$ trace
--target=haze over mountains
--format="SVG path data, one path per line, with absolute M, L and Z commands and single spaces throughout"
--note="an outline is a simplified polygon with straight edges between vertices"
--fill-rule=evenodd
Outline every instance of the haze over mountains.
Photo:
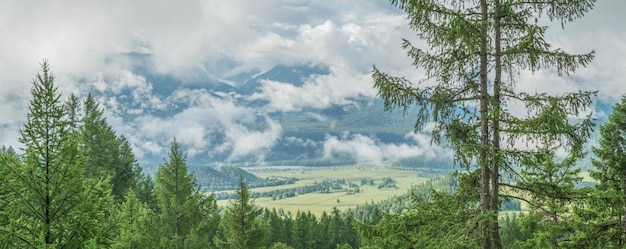
M 381 100 L 358 92 L 371 89 L 354 89 L 355 94 L 346 98 L 334 96 L 335 88 L 309 95 L 297 95 L 319 86 L 331 72 L 326 64 L 302 64 L 294 66 L 279 65 L 265 72 L 247 72 L 220 78 L 209 72 L 187 81 L 154 72 L 147 54 L 132 53 L 119 56 L 134 65 L 131 74 L 136 77 L 135 84 L 103 85 L 95 84 L 91 92 L 98 98 L 109 115 L 109 121 L 131 140 L 136 146 L 144 163 L 153 165 L 162 162 L 163 152 L 157 149 L 157 143 L 165 143 L 175 135 L 189 153 L 189 165 L 303 165 L 380 164 L 385 162 L 396 163 L 408 159 L 424 162 L 449 162 L 450 158 L 446 150 L 431 145 L 429 134 L 413 134 L 414 110 L 409 110 L 404 118 L 401 111 L 385 112 Z M 339 90 L 352 87 L 347 81 L 344 85 L 333 86 Z M 169 127 L 176 132 L 167 134 L 162 127 Z M 140 129 L 141 133 L 127 132 Z
M 451 167 L 452 155 L 447 149 L 431 144 L 429 130 L 412 133 L 417 109 L 408 110 L 404 117 L 402 110 L 384 111 L 383 104 L 369 89 L 353 89 L 367 84 L 352 85 L 348 82 L 325 82 L 333 72 L 325 64 L 301 64 L 293 66 L 279 65 L 263 72 L 255 71 L 233 74 L 226 77 L 217 77 L 236 65 L 225 62 L 222 70 L 214 73 L 205 71 L 187 79 L 155 72 L 148 54 L 129 53 L 119 56 L 133 65 L 129 75 L 136 79 L 123 79 L 124 84 L 94 85 L 92 91 L 106 109 L 111 123 L 132 142 L 142 163 L 149 171 L 162 162 L 164 154 L 163 148 L 175 135 L 188 153 L 189 165 L 193 167 L 230 165 L 243 166 L 273 165 L 280 166 L 302 165 L 307 166 L 326 166 L 351 164 L 368 165 L 394 164 L 408 166 L 420 166 Z M 595 113 L 600 113 L 598 123 L 604 123 L 604 113 L 610 113 L 613 105 L 597 100 Z M 105 81 L 116 82 L 113 78 Z
M 401 46 L 402 38 L 410 39 L 416 46 L 425 46 L 409 27 L 406 15 L 387 1 L 365 0 L 356 4 L 350 1 L 218 1 L 152 2 L 141 1 L 60 3 L 2 2 L 0 26 L 9 35 L 0 42 L 0 114 L 0 143 L 20 148 L 18 130 L 24 122 L 31 80 L 42 58 L 48 58 L 64 95 L 94 93 L 105 108 L 108 120 L 116 131 L 128 137 L 138 158 L 145 164 L 159 164 L 166 155 L 169 142 L 175 135 L 189 155 L 190 165 L 245 165 L 332 164 L 353 163 L 364 165 L 396 162 L 405 158 L 423 159 L 447 157 L 446 150 L 431 146 L 428 131 L 416 135 L 412 133 L 414 119 L 410 112 L 403 119 L 401 111 L 386 113 L 377 97 L 369 74 L 373 64 L 388 73 L 415 81 L 425 78 L 423 70 L 414 69 Z M 520 72 L 518 85 L 521 91 L 556 93 L 567 91 L 599 90 L 598 98 L 594 100 L 594 114 L 602 120 L 624 92 L 624 66 L 621 58 L 625 57 L 622 7 L 623 1 L 600 1 L 584 21 L 569 23 L 564 31 L 557 25 L 547 34 L 550 41 L 570 52 L 583 54 L 595 48 L 596 58 L 587 68 L 567 77 L 558 77 L 554 71 Z M 525 109 L 512 106 L 520 114 Z M 28 14 L 38 19 L 23 19 Z

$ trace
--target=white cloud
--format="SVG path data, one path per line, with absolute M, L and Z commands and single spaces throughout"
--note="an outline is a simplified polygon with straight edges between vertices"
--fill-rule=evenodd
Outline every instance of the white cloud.
M 430 137 L 423 134 L 407 134 L 406 138 L 416 141 L 417 145 L 410 145 L 406 143 L 397 144 L 391 143 L 383 143 L 373 136 L 368 136 L 360 134 L 351 134 L 346 132 L 339 136 L 332 136 L 328 135 L 325 140 L 323 146 L 323 158 L 331 158 L 340 155 L 345 154 L 349 155 L 360 164 L 379 164 L 386 161 L 391 161 L 411 157 L 422 157 L 426 159 L 433 159 L 436 157 L 443 157 L 450 156 L 450 152 L 438 146 L 430 144 Z
M 115 129 L 127 135 L 139 153 L 157 154 L 162 152 L 171 137 L 176 136 L 194 151 L 205 151 L 212 145 L 205 139 L 218 130 L 228 135 L 223 150 L 231 150 L 234 157 L 266 152 L 277 140 L 281 133 L 280 126 L 268 117 L 258 115 L 256 110 L 235 105 L 232 97 L 218 99 L 202 90 L 179 89 L 163 99 L 154 96 L 151 84 L 142 76 L 131 72 L 132 62 L 119 55 L 131 52 L 145 53 L 151 70 L 181 79 L 229 75 L 241 72 L 267 70 L 279 64 L 324 64 L 329 66 L 330 75 L 311 77 L 301 88 L 279 82 L 265 81 L 262 87 L 263 92 L 253 98 L 269 100 L 268 111 L 290 111 L 310 107 L 322 108 L 335 104 L 350 104 L 353 98 L 375 96 L 370 76 L 371 66 L 375 64 L 383 71 L 410 79 L 421 79 L 421 70 L 414 69 L 400 46 L 402 37 L 421 45 L 414 32 L 408 28 L 406 16 L 386 1 L 377 0 L 355 1 L 297 1 L 279 0 L 259 1 L 237 0 L 226 1 L 208 0 L 172 1 L 168 0 L 108 1 L 85 1 L 65 0 L 44 2 L 25 0 L 21 1 L 0 1 L 0 28 L 3 32 L 0 49 L 0 143 L 15 145 L 20 127 L 24 120 L 31 80 L 43 58 L 49 58 L 61 90 L 65 95 L 90 89 L 118 94 L 99 99 L 107 109 L 107 114 Z M 523 73 L 519 86 L 524 91 L 600 90 L 600 98 L 612 102 L 625 93 L 626 35 L 622 27 L 626 17 L 621 12 L 626 6 L 626 2 L 617 0 L 597 1 L 597 7 L 580 20 L 567 25 L 563 32 L 556 24 L 549 32 L 549 40 L 569 51 L 583 53 L 595 48 L 596 60 L 570 78 L 557 78 L 549 72 Z M 327 146 L 355 154 L 372 152 L 368 160 L 387 160 L 405 149 L 389 147 L 386 152 L 373 137 L 337 138 Z M 151 116 L 156 111 L 173 111 L 168 117 Z M 250 128 L 258 121 L 266 122 L 266 130 Z M 218 68 L 223 60 L 232 61 L 233 67 Z M 131 92 L 126 97 L 118 95 L 127 90 Z
M 232 99 L 221 99 L 213 96 L 205 90 L 193 90 L 182 88 L 177 90 L 169 97 L 162 101 L 164 105 L 172 107 L 185 104 L 189 106 L 170 116 L 159 117 L 144 113 L 127 121 L 116 118 L 111 119 L 111 124 L 121 126 L 120 133 L 125 134 L 133 144 L 136 153 L 140 156 L 152 155 L 159 156 L 166 150 L 172 138 L 176 137 L 178 141 L 190 156 L 207 155 L 217 152 L 227 154 L 229 159 L 238 159 L 245 156 L 251 156 L 262 161 L 265 155 L 280 138 L 282 131 L 281 125 L 267 116 L 259 116 L 255 110 L 247 107 L 237 106 Z M 211 137 L 217 134 L 223 134 L 225 140 L 218 144 L 212 144 Z M 260 118 L 268 125 L 264 128 L 257 128 Z
M 251 100 L 260 99 L 270 100 L 266 107 L 268 111 L 291 111 L 300 110 L 305 107 L 324 108 L 328 107 L 334 104 L 339 105 L 351 104 L 353 99 L 364 97 L 375 97 L 376 92 L 371 85 L 371 80 L 369 74 L 357 74 L 331 68 L 331 73 L 328 75 L 316 75 L 306 80 L 302 87 L 298 87 L 288 83 L 279 82 L 264 80 L 262 82 L 261 93 L 255 93 L 250 98 Z
M 269 126 L 266 130 L 253 130 L 238 124 L 232 124 L 225 132 L 226 137 L 228 138 L 227 142 L 221 145 L 217 150 L 230 150 L 231 153 L 228 159 L 231 160 L 238 159 L 245 156 L 253 156 L 258 161 L 264 161 L 266 155 L 279 139 L 282 133 L 282 129 L 279 123 L 265 116 L 265 120 Z

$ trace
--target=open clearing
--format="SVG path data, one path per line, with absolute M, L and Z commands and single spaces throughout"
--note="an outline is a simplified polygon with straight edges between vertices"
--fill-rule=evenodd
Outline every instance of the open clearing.
M 311 193 L 288 198 L 272 200 L 272 198 L 256 198 L 254 203 L 262 207 L 282 209 L 286 212 L 290 212 L 294 215 L 299 210 L 305 212 L 309 211 L 318 216 L 324 211 L 330 213 L 334 207 L 343 210 L 368 202 L 384 200 L 392 196 L 404 194 L 412 185 L 424 182 L 429 178 L 419 177 L 419 171 L 386 168 L 381 166 L 377 167 L 370 166 L 366 167 L 345 166 L 343 167 L 304 167 L 284 169 L 278 167 L 258 169 L 252 168 L 246 168 L 246 170 L 260 177 L 295 177 L 299 180 L 295 184 L 251 189 L 251 192 L 266 192 L 274 190 L 289 189 L 324 181 L 330 179 L 344 179 L 360 186 L 361 192 L 352 194 L 343 191 L 327 193 Z M 397 188 L 377 189 L 383 177 L 390 177 L 396 181 Z M 374 180 L 374 185 L 361 185 L 361 179 Z M 220 200 L 217 205 L 224 206 L 228 204 L 228 200 Z

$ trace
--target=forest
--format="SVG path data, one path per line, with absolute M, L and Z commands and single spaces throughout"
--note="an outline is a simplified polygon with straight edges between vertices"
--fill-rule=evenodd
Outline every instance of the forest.
M 544 38 L 547 28 L 539 20 L 564 24 L 583 17 L 594 6 L 595 0 L 548 0 L 532 1 L 510 0 L 437 1 L 425 0 L 392 0 L 391 4 L 406 12 L 411 27 L 427 46 L 418 48 L 407 38 L 402 44 L 416 69 L 425 71 L 426 81 L 412 82 L 401 76 L 391 76 L 375 66 L 372 71 L 374 87 L 388 111 L 419 107 L 415 122 L 415 132 L 433 124 L 432 143 L 445 145 L 453 151 L 455 173 L 436 177 L 398 197 L 379 202 L 366 203 L 344 212 L 335 208 L 319 216 L 303 211 L 295 214 L 278 209 L 264 209 L 254 204 L 254 198 L 264 194 L 283 199 L 297 193 L 339 190 L 358 192 L 361 185 L 375 185 L 367 180 L 360 183 L 330 180 L 282 193 L 252 193 L 249 185 L 270 186 L 287 183 L 296 179 L 269 179 L 258 181 L 236 169 L 226 169 L 219 178 L 202 179 L 202 185 L 188 168 L 187 155 L 175 138 L 171 138 L 169 151 L 154 176 L 144 173 L 127 138 L 117 133 L 105 118 L 103 109 L 91 94 L 62 96 L 49 62 L 45 59 L 33 79 L 25 122 L 19 131 L 21 148 L 1 147 L 0 155 L 0 248 L 344 248 L 625 248 L 626 242 L 626 95 L 614 106 L 607 122 L 596 127 L 590 109 L 597 92 L 571 92 L 556 94 L 522 92 L 517 85 L 522 71 L 550 70 L 564 78 L 589 64 L 595 56 L 593 51 L 583 54 L 571 54 L 553 46 Z M 583 181 L 579 160 L 589 154 L 594 168 L 589 173 L 594 182 Z M 209 183 L 222 188 L 237 188 L 233 194 L 224 197 L 202 190 Z M 377 188 L 395 188 L 394 179 L 386 176 Z M 600 137 L 596 146 L 588 146 L 588 140 L 597 127 Z M 220 179 L 231 178 L 238 172 L 238 185 L 229 186 Z M 231 198 L 231 203 L 223 209 L 216 204 L 217 198 Z M 515 112 L 513 106 L 523 107 L 524 113 Z

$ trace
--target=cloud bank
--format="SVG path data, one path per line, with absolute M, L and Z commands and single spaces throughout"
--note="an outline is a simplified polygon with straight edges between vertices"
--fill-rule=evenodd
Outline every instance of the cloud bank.
M 260 161 L 280 140 L 286 130 L 271 114 L 342 105 L 353 105 L 356 98 L 375 98 L 370 75 L 371 66 L 375 65 L 385 72 L 415 80 L 423 78 L 421 71 L 415 69 L 400 47 L 402 37 L 421 44 L 409 27 L 405 15 L 386 1 L 380 0 L 289 1 L 283 0 L 253 1 L 241 0 L 139 1 L 33 1 L 0 1 L 0 28 L 4 35 L 0 42 L 0 143 L 17 147 L 18 129 L 24 123 L 31 80 L 43 58 L 49 58 L 62 94 L 95 92 L 99 98 L 114 129 L 128 137 L 139 157 L 161 157 L 170 139 L 175 135 L 191 155 L 208 155 L 212 153 L 226 153 L 225 161 L 250 157 Z M 626 18 L 620 11 L 626 7 L 626 1 L 598 1 L 596 8 L 585 17 L 567 25 L 564 31 L 557 24 L 549 30 L 548 40 L 568 51 L 583 53 L 595 48 L 597 58 L 586 68 L 568 78 L 558 78 L 550 71 L 523 72 L 517 85 L 526 92 L 552 92 L 586 90 L 599 90 L 599 99 L 611 104 L 626 92 L 623 80 L 626 76 L 626 33 L 622 32 Z M 329 136 L 323 141 L 324 155 L 331 156 L 335 153 L 347 153 L 364 162 L 381 162 L 405 156 L 430 155 L 427 144 L 414 138 L 416 145 L 400 145 L 382 142 L 368 135 L 350 133 L 344 136 Z M 306 78 L 302 86 L 268 80 L 262 81 L 260 91 L 246 98 L 228 93 L 215 94 L 202 88 L 202 84 L 215 84 L 216 80 L 235 86 L 243 83 L 225 79 L 239 74 L 264 72 L 278 65 L 327 65 L 331 73 Z M 136 70 L 139 65 L 152 74 L 181 81 L 167 97 L 159 92 L 163 87 Z M 262 108 L 243 105 L 247 101 L 267 101 Z M 140 62 L 127 55 L 143 55 Z

